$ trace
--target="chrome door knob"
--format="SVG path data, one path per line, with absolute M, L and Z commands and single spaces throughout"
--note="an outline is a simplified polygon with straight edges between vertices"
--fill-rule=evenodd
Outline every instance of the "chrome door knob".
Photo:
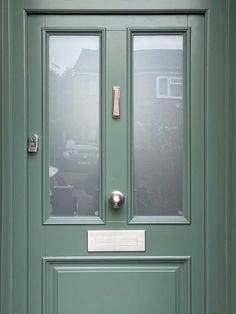
M 117 209 L 121 207 L 123 204 L 125 200 L 125 198 L 122 192 L 118 191 L 114 191 L 110 194 L 109 199 L 108 199 L 110 204 L 113 209 Z

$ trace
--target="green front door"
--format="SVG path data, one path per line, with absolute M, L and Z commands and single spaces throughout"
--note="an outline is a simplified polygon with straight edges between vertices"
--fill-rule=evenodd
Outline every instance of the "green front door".
M 29 15 L 27 27 L 27 70 L 28 136 L 36 134 L 39 138 L 37 152 L 28 152 L 28 306 L 30 314 L 109 314 L 177 314 L 202 314 L 204 310 L 205 255 L 204 230 L 205 223 L 204 204 L 204 41 L 204 17 L 199 15 Z M 119 195 L 116 191 L 123 193 L 124 201 L 119 202 Z M 35 143 L 31 143 L 31 151 Z

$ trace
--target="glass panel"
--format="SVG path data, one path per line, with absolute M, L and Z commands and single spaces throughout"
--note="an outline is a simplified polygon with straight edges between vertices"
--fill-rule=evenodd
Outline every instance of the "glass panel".
M 134 160 L 133 187 L 133 203 L 135 215 L 150 216 L 176 216 L 183 215 L 183 171 L 182 167 L 183 159 L 183 35 L 134 35 L 133 40 L 133 130 L 134 139 L 133 156 Z
M 99 50 L 99 36 L 91 35 L 54 35 L 49 37 L 49 157 L 50 163 L 49 167 L 50 189 L 50 216 L 99 216 L 100 164 L 99 136 L 100 135 L 99 126 L 100 73 Z

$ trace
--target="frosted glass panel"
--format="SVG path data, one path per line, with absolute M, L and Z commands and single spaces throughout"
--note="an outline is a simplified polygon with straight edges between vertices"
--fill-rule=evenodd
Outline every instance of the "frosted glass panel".
M 99 55 L 99 36 L 81 35 L 55 35 L 49 37 L 49 140 L 49 159 L 50 163 L 49 168 L 50 192 L 50 216 L 94 216 L 99 215 L 99 192 L 100 172 L 99 167 L 100 163 L 99 138 L 99 109 L 100 89 L 99 66 L 100 68 Z
M 133 133 L 134 137 L 133 156 L 133 198 L 134 214 L 144 216 L 178 216 L 183 215 L 183 118 L 183 36 L 179 35 L 135 35 L 133 38 Z

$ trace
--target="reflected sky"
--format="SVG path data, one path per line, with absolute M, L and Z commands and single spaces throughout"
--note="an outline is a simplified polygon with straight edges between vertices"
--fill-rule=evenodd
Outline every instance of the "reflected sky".
M 133 49 L 136 50 L 145 50 L 156 49 L 160 50 L 167 49 L 182 49 L 183 47 L 183 36 L 165 35 L 166 36 L 160 35 L 162 36 L 151 35 L 139 36 L 139 35 L 134 37 Z
M 99 36 L 90 36 L 86 35 L 74 35 L 56 36 L 54 35 L 49 37 L 49 67 L 60 75 L 68 68 L 73 68 L 81 53 L 82 49 L 88 49 L 99 50 Z M 161 50 L 164 49 L 182 49 L 183 45 L 183 36 L 173 36 L 175 35 L 161 36 L 150 35 L 146 36 L 135 36 L 135 39 L 133 45 L 134 50 L 157 49 Z

